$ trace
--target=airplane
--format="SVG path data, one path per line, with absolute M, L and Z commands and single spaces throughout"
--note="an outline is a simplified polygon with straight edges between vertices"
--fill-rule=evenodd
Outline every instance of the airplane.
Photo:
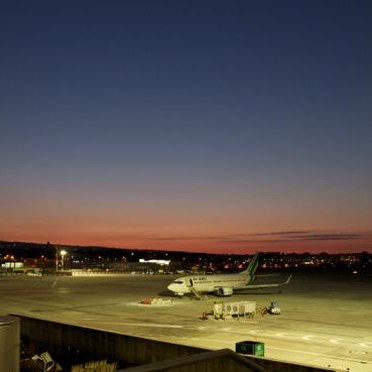
M 259 255 L 257 252 L 252 259 L 247 269 L 239 273 L 235 274 L 201 275 L 189 275 L 178 278 L 168 285 L 168 289 L 178 296 L 181 297 L 187 294 L 193 294 L 200 299 L 200 293 L 212 293 L 218 296 L 231 296 L 234 292 L 238 290 L 257 289 L 277 287 L 288 284 L 290 282 L 292 275 L 289 275 L 286 281 L 281 283 L 263 284 L 253 284 L 256 278 L 255 272 L 258 266 Z

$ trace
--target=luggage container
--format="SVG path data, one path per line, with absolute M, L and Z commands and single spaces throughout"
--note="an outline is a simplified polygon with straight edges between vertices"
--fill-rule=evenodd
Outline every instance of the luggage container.
M 264 344 L 263 342 L 249 341 L 244 341 L 236 343 L 236 352 L 242 354 L 252 355 L 262 357 L 264 357 Z
M 248 314 L 254 314 L 256 310 L 256 302 L 254 301 L 245 301 L 243 302 L 229 302 L 224 304 L 223 307 L 223 311 L 224 315 L 239 316 L 244 316 Z

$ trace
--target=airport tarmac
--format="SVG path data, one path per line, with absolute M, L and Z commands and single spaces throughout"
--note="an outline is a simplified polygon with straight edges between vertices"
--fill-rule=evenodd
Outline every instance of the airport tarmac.
M 213 350 L 227 348 L 234 350 L 236 342 L 249 340 L 265 342 L 265 354 L 267 358 L 323 367 L 329 367 L 356 372 L 372 371 L 372 281 L 354 276 L 310 275 L 296 274 L 288 286 L 282 287 L 282 294 L 275 290 L 255 290 L 225 298 L 210 296 L 204 300 L 172 297 L 166 287 L 176 276 L 133 275 L 77 277 L 35 276 L 0 276 L 0 315 L 19 314 L 76 325 L 169 342 L 195 346 Z M 281 309 L 281 315 L 268 315 L 247 320 L 201 320 L 202 313 L 213 309 L 214 301 L 256 301 L 258 308 L 268 306 L 271 301 L 276 301 Z M 172 299 L 171 304 L 155 305 L 142 305 L 139 301 L 152 298 Z

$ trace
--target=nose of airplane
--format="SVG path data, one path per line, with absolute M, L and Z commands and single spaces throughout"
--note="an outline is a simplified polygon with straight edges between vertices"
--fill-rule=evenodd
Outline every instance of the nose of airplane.
M 167 290 L 174 291 L 175 284 L 174 283 L 170 283 L 172 284 L 169 284 L 167 288 L 169 289 Z

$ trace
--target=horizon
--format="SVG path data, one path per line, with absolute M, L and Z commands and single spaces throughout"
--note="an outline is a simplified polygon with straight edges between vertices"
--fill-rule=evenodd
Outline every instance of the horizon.
M 121 2 L 52 2 L 44 0 L 29 2 L 4 0 L 0 7 L 2 57 L 0 61 L 0 203 L 1 207 L 0 236 L 9 241 L 60 241 L 66 244 L 116 246 L 135 246 L 141 249 L 246 254 L 260 250 L 274 251 L 321 252 L 372 251 L 372 113 L 370 108 L 372 95 L 372 2 L 364 0 L 354 2 L 327 1 L 301 2 L 292 0 L 255 2 L 233 1 L 174 2 L 145 0 Z
M 230 251 L 226 252 L 222 251 L 218 252 L 214 251 L 209 252 L 205 251 L 192 250 L 172 249 L 154 248 L 128 247 L 97 245 L 85 245 L 69 243 L 68 244 L 59 242 L 55 243 L 48 242 L 26 241 L 11 241 L 0 239 L 1 243 L 38 245 L 43 246 L 50 246 L 53 250 L 56 247 L 66 248 L 71 247 L 76 248 L 109 249 L 113 249 L 131 251 L 153 251 L 174 252 L 190 254 L 234 255 L 245 256 L 252 256 L 257 253 L 261 254 L 271 253 L 289 255 L 293 254 L 298 255 L 306 254 L 315 255 L 325 254 L 328 255 L 356 255 L 365 253 L 372 254 L 372 252 L 367 250 L 354 251 L 350 250 L 341 252 L 337 250 L 336 252 L 318 251 L 301 251 L 279 250 L 269 249 L 246 252 L 234 252 Z

